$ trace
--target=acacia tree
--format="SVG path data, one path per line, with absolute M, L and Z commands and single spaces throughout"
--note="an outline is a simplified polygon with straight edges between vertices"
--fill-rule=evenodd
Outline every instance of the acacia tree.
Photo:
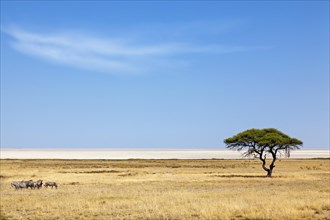
M 303 142 L 295 138 L 292 138 L 278 130 L 273 128 L 268 128 L 264 129 L 250 129 L 242 132 L 232 137 L 225 139 L 224 142 L 229 149 L 240 151 L 244 149 L 248 150 L 242 156 L 247 157 L 253 156 L 261 160 L 263 169 L 267 172 L 267 177 L 271 177 L 273 170 L 275 166 L 275 162 L 278 156 L 283 153 L 288 157 L 290 156 L 290 150 L 300 149 L 303 144 Z M 266 165 L 266 159 L 267 155 L 272 155 L 272 161 L 268 168 Z

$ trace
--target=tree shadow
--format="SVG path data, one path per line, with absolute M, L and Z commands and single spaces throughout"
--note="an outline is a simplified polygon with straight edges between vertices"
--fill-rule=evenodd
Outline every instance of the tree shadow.
M 234 174 L 229 174 L 231 175 L 215 175 L 216 177 L 225 178 L 233 178 L 237 177 L 242 178 L 267 178 L 267 176 L 265 175 L 244 175 L 236 174 L 238 175 Z

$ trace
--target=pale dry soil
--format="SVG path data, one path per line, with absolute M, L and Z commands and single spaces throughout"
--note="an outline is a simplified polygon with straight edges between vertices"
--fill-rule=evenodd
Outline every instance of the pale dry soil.
M 266 178 L 259 160 L 0 160 L 0 219 L 95 219 L 330 219 L 330 159 L 284 159 L 277 161 L 272 178 Z M 58 189 L 43 188 L 39 190 L 35 189 L 16 190 L 10 186 L 10 181 L 18 181 L 23 180 L 30 180 L 56 181 L 59 185 Z

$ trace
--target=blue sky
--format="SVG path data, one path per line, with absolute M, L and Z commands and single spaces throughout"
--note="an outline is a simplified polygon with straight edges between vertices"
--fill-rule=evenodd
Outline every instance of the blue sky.
M 1 1 L 1 147 L 50 147 L 175 148 L 224 148 L 223 139 L 249 128 L 264 128 L 273 127 L 302 140 L 305 148 L 329 148 L 329 2 L 325 1 L 233 2 L 226 1 L 212 2 L 120 2 L 54 1 L 50 2 L 30 1 Z

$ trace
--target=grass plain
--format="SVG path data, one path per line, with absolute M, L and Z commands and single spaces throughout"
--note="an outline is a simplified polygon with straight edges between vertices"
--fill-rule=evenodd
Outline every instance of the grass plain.
M 282 159 L 277 161 L 272 178 L 264 178 L 265 174 L 258 160 L 124 160 L 24 160 L 0 159 L 0 219 L 115 219 L 330 219 L 330 159 Z M 37 190 L 30 189 L 16 190 L 10 186 L 10 182 L 24 180 L 30 180 L 56 181 L 59 185 L 58 189 L 44 188 Z

